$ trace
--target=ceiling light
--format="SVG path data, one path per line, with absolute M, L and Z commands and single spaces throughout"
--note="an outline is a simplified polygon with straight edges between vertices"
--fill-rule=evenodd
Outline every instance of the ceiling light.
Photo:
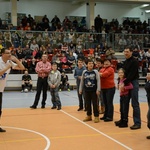
M 141 8 L 148 7 L 150 5 L 148 4 L 145 4 L 141 5 Z
M 150 10 L 145 10 L 146 13 L 150 13 Z

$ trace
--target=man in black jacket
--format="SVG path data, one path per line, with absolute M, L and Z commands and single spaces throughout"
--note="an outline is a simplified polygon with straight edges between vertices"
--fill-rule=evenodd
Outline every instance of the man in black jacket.
M 135 129 L 139 129 L 141 128 L 141 124 L 140 109 L 138 98 L 139 84 L 138 85 L 139 71 L 138 73 L 139 64 L 137 60 L 132 56 L 132 49 L 128 47 L 124 49 L 124 55 L 126 59 L 124 63 L 123 67 L 125 71 L 125 75 L 126 79 L 124 82 L 125 85 L 129 83 L 130 82 L 132 83 L 133 87 L 132 91 L 131 89 L 129 93 L 130 94 L 129 97 L 129 101 L 130 103 L 130 99 L 131 97 L 131 102 L 133 109 L 133 117 L 134 125 L 130 127 L 130 129 L 135 130 Z M 124 88 L 123 86 L 122 88 Z

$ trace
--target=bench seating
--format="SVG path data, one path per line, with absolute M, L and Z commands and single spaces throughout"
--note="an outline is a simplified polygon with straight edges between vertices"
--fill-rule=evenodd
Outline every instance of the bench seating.
M 21 90 L 22 79 L 22 75 L 24 74 L 9 74 L 6 84 L 5 90 Z M 76 80 L 74 78 L 73 74 L 67 74 L 69 79 L 70 88 L 73 89 L 77 88 L 76 87 Z M 37 81 L 37 74 L 30 74 L 32 79 L 33 89 L 37 88 L 36 87 Z

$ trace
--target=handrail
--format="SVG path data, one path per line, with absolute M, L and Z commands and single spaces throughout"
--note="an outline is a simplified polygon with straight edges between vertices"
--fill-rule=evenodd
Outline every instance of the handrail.
M 20 46 L 20 47 L 24 48 L 26 44 L 31 44 L 34 38 L 38 44 L 46 46 L 48 43 L 51 44 L 52 48 L 56 48 L 65 42 L 70 44 L 72 40 L 72 43 L 77 45 L 80 41 L 83 46 L 83 49 L 95 48 L 99 44 L 102 48 L 106 46 L 111 46 L 116 51 L 123 51 L 126 45 L 130 46 L 136 46 L 140 48 L 141 49 L 146 49 L 150 48 L 150 35 L 146 34 L 132 34 L 112 33 L 102 33 L 82 32 L 69 32 L 43 31 L 35 31 L 15 30 L 0 30 L 0 40 L 2 40 L 2 44 L 3 46 L 8 48 L 13 45 L 16 48 Z

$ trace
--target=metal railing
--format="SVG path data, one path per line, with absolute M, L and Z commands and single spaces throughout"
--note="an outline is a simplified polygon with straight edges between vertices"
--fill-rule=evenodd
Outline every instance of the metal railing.
M 20 46 L 20 47 L 24 48 L 27 44 L 31 44 L 33 40 L 36 40 L 37 44 L 45 46 L 48 44 L 51 44 L 52 48 L 57 48 L 66 43 L 70 44 L 71 42 L 75 45 L 76 45 L 80 42 L 81 43 L 83 47 L 81 48 L 85 49 L 94 48 L 98 46 L 96 45 L 100 45 L 101 48 L 105 48 L 106 46 L 110 46 L 117 52 L 122 52 L 125 47 L 127 46 L 131 46 L 136 47 L 139 49 L 146 49 L 150 48 L 150 35 L 148 34 L 130 34 L 112 33 L 104 34 L 88 32 L 66 32 L 46 31 L 34 31 L 14 30 L 0 30 L 0 39 L 2 43 L 1 43 L 3 46 L 8 48 L 13 46 L 16 48 Z

